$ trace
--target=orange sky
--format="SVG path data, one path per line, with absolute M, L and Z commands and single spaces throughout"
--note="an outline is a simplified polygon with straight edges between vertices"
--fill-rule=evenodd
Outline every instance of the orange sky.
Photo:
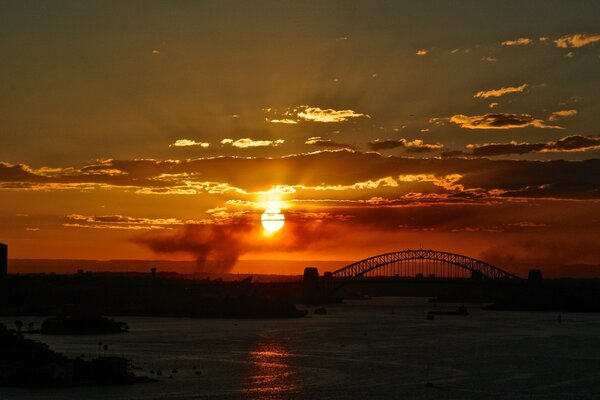
M 9 244 L 11 258 L 153 259 L 196 260 L 219 270 L 236 271 L 236 260 L 357 260 L 382 252 L 421 247 L 455 252 L 483 259 L 506 269 L 517 264 L 597 264 L 600 257 L 600 139 L 598 135 L 600 96 L 600 4 L 581 1 L 543 5 L 507 1 L 502 6 L 468 1 L 460 5 L 393 2 L 330 2 L 323 4 L 229 2 L 116 4 L 3 5 L 0 19 L 2 62 L 0 73 L 0 241 Z M 264 236 L 259 216 L 275 200 L 287 220 L 281 232 Z

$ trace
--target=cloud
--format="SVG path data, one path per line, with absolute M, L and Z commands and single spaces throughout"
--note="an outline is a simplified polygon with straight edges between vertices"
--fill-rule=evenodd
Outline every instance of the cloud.
M 519 38 L 515 40 L 510 40 L 504 41 L 500 44 L 503 46 L 522 46 L 531 45 L 533 42 L 533 40 L 528 38 Z
M 589 33 L 582 33 L 578 34 L 573 34 L 565 35 L 559 38 L 554 41 L 555 46 L 559 48 L 578 48 L 600 41 L 600 33 L 591 34 Z
M 320 137 L 309 137 L 305 142 L 305 144 L 310 145 L 322 147 L 337 148 L 350 148 L 352 147 L 346 144 L 336 142 L 329 139 L 325 139 Z
M 438 127 L 445 126 L 446 122 L 450 119 L 445 117 L 444 118 L 440 117 L 439 117 L 430 117 L 428 121 L 429 123 Z
M 471 144 L 466 147 L 472 151 L 471 155 L 478 157 L 486 157 L 513 154 L 525 154 L 540 151 L 544 146 L 544 144 L 518 143 L 513 141 L 509 143 L 490 143 L 478 145 L 473 145 Z
M 276 147 L 284 143 L 285 141 L 284 139 L 270 140 L 255 140 L 248 138 L 243 138 L 235 140 L 226 138 L 221 141 L 221 145 L 231 145 L 234 147 L 240 148 L 263 147 Z
M 178 139 L 173 143 L 168 146 L 171 147 L 182 147 L 195 146 L 199 146 L 203 148 L 208 148 L 210 145 L 210 143 L 204 142 L 198 142 L 194 140 L 186 139 Z
M 591 150 L 600 149 L 600 137 L 586 137 L 578 135 L 572 135 L 563 138 L 555 142 L 549 142 L 546 146 L 546 148 L 542 151 L 547 152 L 575 152 Z
M 323 109 L 316 107 L 308 107 L 297 113 L 297 117 L 303 120 L 308 121 L 327 123 L 338 122 L 344 122 L 350 119 L 364 117 L 370 118 L 370 116 L 349 109 L 345 110 Z
M 552 129 L 565 129 L 559 126 L 546 125 L 544 121 L 540 119 L 535 119 L 527 114 L 493 113 L 477 116 L 455 115 L 450 118 L 450 122 L 454 123 L 463 128 L 470 129 L 509 129 L 530 127 Z
M 470 155 L 469 154 L 459 150 L 448 150 L 450 151 L 445 151 L 440 154 L 441 157 L 444 158 L 451 158 L 462 157 L 468 155 Z
M 274 115 L 274 117 L 269 117 L 265 120 L 272 123 L 289 124 L 297 124 L 300 122 L 317 122 L 326 123 L 345 122 L 351 119 L 362 118 L 360 117 L 370 118 L 370 116 L 366 114 L 360 113 L 350 109 L 343 110 L 327 109 L 323 109 L 319 107 L 313 107 L 306 105 L 302 105 L 291 108 L 289 108 L 280 114 L 275 110 L 271 108 L 266 108 L 262 110 L 268 114 Z
M 469 145 L 466 147 L 472 150 L 472 155 L 478 157 L 483 157 L 503 155 L 554 152 L 581 152 L 600 149 L 600 137 L 586 137 L 578 135 L 570 135 L 556 141 L 552 141 L 545 143 L 518 143 L 514 141 L 507 143 L 491 143 L 479 145 Z
M 281 119 L 265 119 L 269 122 L 273 123 L 290 124 L 298 124 L 298 121 L 288 118 L 285 118 Z
M 563 110 L 555 112 L 552 113 L 548 119 L 550 120 L 548 121 L 554 121 L 559 120 L 565 118 L 572 117 L 576 115 L 577 115 L 577 110 L 573 109 L 569 109 L 571 110 Z
M 140 159 L 136 160 L 103 160 L 79 167 L 50 168 L 53 172 L 49 174 L 46 169 L 0 162 L 0 190 L 45 190 L 103 191 L 107 190 L 154 195 L 202 195 L 206 198 L 253 200 L 256 193 L 268 194 L 273 188 L 290 187 L 297 190 L 284 192 L 292 199 L 305 198 L 311 188 L 346 187 L 362 182 L 376 181 L 384 177 L 393 177 L 428 174 L 438 177 L 461 175 L 458 183 L 465 189 L 444 194 L 454 198 L 474 195 L 492 198 L 548 197 L 567 198 L 600 198 L 600 159 L 577 161 L 556 160 L 550 161 L 497 160 L 481 158 L 436 158 L 412 158 L 382 155 L 374 152 L 362 152 L 346 149 L 317 151 L 280 157 L 211 157 L 181 160 Z M 597 145 L 597 138 L 587 138 L 588 143 L 577 137 L 567 137 L 546 148 L 545 151 L 577 151 L 583 147 L 592 148 Z M 403 194 L 420 193 L 417 197 L 443 194 L 442 187 L 423 182 L 411 182 L 401 185 Z M 321 191 L 327 198 L 333 192 Z M 347 200 L 349 192 L 339 194 Z M 369 196 L 381 196 L 380 192 Z
M 130 230 L 153 229 L 168 229 L 172 226 L 194 223 L 199 223 L 199 221 L 184 221 L 173 218 L 158 218 L 134 217 L 119 215 L 115 215 L 93 216 L 77 214 L 70 214 L 65 217 L 68 222 L 61 224 L 66 227 L 77 228 L 106 229 L 119 229 Z
M 390 139 L 377 139 L 373 141 L 368 143 L 369 148 L 374 151 L 387 149 L 391 149 L 401 147 L 407 152 L 414 153 L 418 153 L 436 151 L 441 149 L 444 147 L 441 143 L 429 144 L 425 143 L 423 140 L 417 139 L 410 141 L 406 139 L 402 138 L 398 140 Z
M 476 98 L 482 98 L 499 97 L 507 94 L 523 92 L 528 86 L 527 84 L 525 84 L 515 87 L 503 87 L 499 89 L 496 89 L 484 91 L 480 91 L 473 96 Z
M 481 58 L 481 61 L 492 62 L 496 62 L 499 60 L 495 57 L 491 56 L 489 56 Z
M 421 56 L 427 55 L 429 52 L 429 50 L 427 49 L 419 49 L 416 53 L 416 55 Z

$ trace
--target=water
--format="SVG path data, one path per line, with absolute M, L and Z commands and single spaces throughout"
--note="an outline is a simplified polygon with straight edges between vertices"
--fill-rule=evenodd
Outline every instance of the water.
M 591 399 L 600 397 L 600 314 L 563 314 L 563 322 L 559 324 L 555 313 L 487 312 L 474 305 L 469 306 L 470 317 L 436 316 L 435 321 L 426 321 L 426 312 L 435 309 L 454 309 L 458 305 L 432 304 L 421 298 L 378 298 L 368 301 L 351 301 L 346 304 L 327 307 L 329 315 L 293 320 L 219 320 L 148 318 L 123 318 L 132 328 L 129 334 L 75 337 L 32 336 L 47 343 L 52 349 L 74 356 L 84 353 L 90 357 L 98 354 L 98 341 L 108 344 L 108 353 L 129 357 L 148 374 L 150 369 L 163 371 L 159 382 L 118 387 L 86 387 L 45 390 L 0 388 L 0 400 L 46 399 L 101 400 L 140 399 L 375 399 L 413 398 L 418 399 Z M 41 319 L 25 317 L 24 322 L 35 321 L 38 327 Z M 13 319 L 2 318 L 3 323 L 12 324 Z M 425 382 L 432 382 L 435 387 L 425 388 Z

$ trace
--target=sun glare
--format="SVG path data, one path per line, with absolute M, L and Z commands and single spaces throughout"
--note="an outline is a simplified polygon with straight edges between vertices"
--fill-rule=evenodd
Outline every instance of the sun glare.
M 279 207 L 274 205 L 268 208 L 264 212 L 261 217 L 261 222 L 263 227 L 267 233 L 272 233 L 277 231 L 281 229 L 284 225 L 285 221 L 285 217 L 281 212 Z

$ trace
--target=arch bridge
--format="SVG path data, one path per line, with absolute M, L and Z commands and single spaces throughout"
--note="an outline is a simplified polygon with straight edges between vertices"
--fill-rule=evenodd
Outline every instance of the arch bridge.
M 416 251 L 410 249 L 377 255 L 354 263 L 330 273 L 325 274 L 328 279 L 339 280 L 350 280 L 362 277 L 403 277 L 424 278 L 428 277 L 445 278 L 466 278 L 479 277 L 483 279 L 519 279 L 515 275 L 482 261 L 462 255 L 447 252 L 421 249 Z

